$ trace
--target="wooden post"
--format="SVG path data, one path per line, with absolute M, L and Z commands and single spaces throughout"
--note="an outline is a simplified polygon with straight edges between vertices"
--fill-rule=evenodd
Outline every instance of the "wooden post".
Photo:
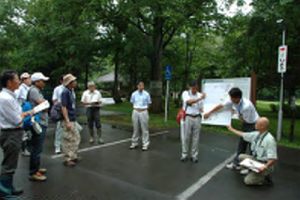
M 256 90 L 257 92 L 257 76 L 255 72 L 253 70 L 251 73 L 251 98 L 250 98 L 254 106 L 256 106 L 256 101 L 257 95 Z

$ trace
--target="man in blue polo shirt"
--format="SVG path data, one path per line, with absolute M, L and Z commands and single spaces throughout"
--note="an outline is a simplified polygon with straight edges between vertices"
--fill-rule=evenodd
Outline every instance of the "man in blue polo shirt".
M 150 104 L 151 104 L 151 100 L 150 96 L 148 92 L 144 90 L 144 84 L 141 80 L 136 87 L 139 89 L 132 93 L 130 102 L 133 104 L 133 111 L 132 115 L 133 127 L 132 143 L 129 149 L 133 149 L 137 148 L 139 139 L 140 138 L 139 129 L 141 129 L 142 133 L 142 149 L 143 151 L 147 151 L 149 147 L 150 142 L 149 137 L 148 123 L 149 119 L 148 109 Z

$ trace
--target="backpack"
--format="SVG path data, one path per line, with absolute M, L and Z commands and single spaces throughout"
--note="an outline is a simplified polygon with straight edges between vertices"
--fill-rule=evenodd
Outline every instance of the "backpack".
M 51 109 L 50 114 L 50 118 L 53 122 L 57 122 L 62 120 L 63 119 L 62 110 L 62 104 L 59 102 L 58 102 L 54 104 Z
M 38 113 L 33 116 L 29 115 L 24 118 L 23 121 L 23 129 L 26 130 L 30 130 L 32 127 L 33 126 L 32 121 L 32 117 L 34 117 L 34 121 L 38 122 L 38 124 L 41 120 L 40 117 L 40 113 Z M 31 90 L 30 88 L 27 95 L 27 100 L 23 103 L 21 107 L 22 107 L 22 112 L 26 112 L 32 110 L 33 108 L 33 107 L 30 101 L 29 100 L 29 94 Z

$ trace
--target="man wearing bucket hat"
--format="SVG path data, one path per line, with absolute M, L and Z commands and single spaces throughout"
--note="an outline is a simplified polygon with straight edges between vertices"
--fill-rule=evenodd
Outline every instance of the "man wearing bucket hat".
M 41 155 L 43 148 L 43 146 L 48 125 L 48 113 L 46 109 L 45 111 L 41 112 L 40 115 L 40 121 L 39 123 L 41 127 L 41 132 L 39 133 L 33 128 L 31 128 L 32 137 L 31 140 L 31 145 L 30 166 L 29 164 L 30 170 L 30 175 L 29 179 L 32 181 L 46 181 L 47 177 L 45 176 L 46 170 L 47 169 L 40 168 L 41 159 Z M 49 77 L 47 77 L 43 74 L 41 72 L 37 72 L 32 74 L 31 78 L 32 82 L 32 86 L 28 92 L 28 96 L 27 98 L 30 103 L 31 103 L 32 107 L 34 107 L 46 101 L 41 91 L 44 89 L 46 83 L 49 79 Z
M 64 165 L 70 167 L 74 167 L 80 159 L 77 154 L 81 138 L 80 136 L 80 132 L 82 129 L 80 125 L 76 121 L 76 103 L 74 90 L 77 86 L 76 77 L 71 74 L 66 74 L 63 79 L 63 84 L 65 88 L 62 94 L 61 99 L 63 119 L 62 127 L 63 131 L 62 136 L 62 149 L 64 156 Z

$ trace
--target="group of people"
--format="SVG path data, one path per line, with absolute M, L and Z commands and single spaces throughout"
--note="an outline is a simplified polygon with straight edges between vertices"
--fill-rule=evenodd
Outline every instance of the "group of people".
M 29 180 L 41 182 L 47 180 L 47 169 L 41 167 L 41 155 L 49 121 L 48 110 L 44 110 L 38 113 L 34 113 L 34 108 L 39 105 L 47 101 L 41 92 L 44 89 L 49 78 L 40 72 L 36 72 L 31 75 L 25 72 L 19 77 L 16 71 L 9 70 L 2 73 L 1 78 L 1 83 L 2 89 L 0 93 L 0 127 L 1 131 L 0 138 L 0 144 L 4 155 L 1 168 L 0 183 L 0 198 L 9 199 L 18 199 L 17 196 L 23 193 L 23 190 L 15 188 L 13 184 L 13 178 L 18 162 L 19 153 L 22 148 L 23 154 L 29 156 Z M 77 84 L 76 77 L 71 74 L 67 74 L 61 78 L 61 86 L 54 92 L 53 99 L 54 104 L 60 104 L 62 118 L 57 124 L 57 128 L 56 132 L 58 132 L 55 142 L 57 154 L 61 147 L 65 157 L 64 162 L 65 166 L 75 166 L 80 159 L 77 153 L 80 141 L 80 135 L 81 127 L 76 120 L 76 103 L 74 90 Z M 31 126 L 24 126 L 24 119 L 29 116 L 33 119 L 38 122 L 38 128 L 34 126 L 33 120 Z M 31 104 L 31 109 L 25 112 L 22 108 L 27 103 Z M 22 83 L 20 84 L 20 78 Z
M 183 92 L 182 96 L 183 106 L 182 108 L 185 112 L 185 119 L 182 120 L 181 126 L 184 126 L 181 132 L 182 150 L 181 161 L 186 162 L 190 156 L 192 162 L 198 162 L 198 158 L 199 138 L 202 118 L 206 119 L 215 113 L 224 109 L 235 112 L 237 113 L 242 124 L 242 131 L 239 131 L 228 125 L 228 130 L 241 137 L 240 138 L 234 160 L 225 166 L 229 169 L 239 170 L 242 175 L 246 175 L 243 182 L 247 185 L 255 185 L 272 184 L 271 174 L 277 159 L 277 147 L 275 139 L 268 130 L 269 124 L 269 120 L 265 117 L 260 117 L 251 101 L 247 98 L 243 98 L 241 89 L 235 87 L 230 89 L 229 94 L 229 99 L 223 103 L 221 103 L 202 115 L 203 111 L 203 100 L 206 96 L 205 94 L 198 92 L 197 81 L 192 81 L 189 85 L 189 90 Z M 240 162 L 247 158 L 250 158 L 263 164 L 258 173 L 242 167 L 240 166 Z
M 41 155 L 49 121 L 48 109 L 36 114 L 31 110 L 23 111 L 21 106 L 28 101 L 34 107 L 46 101 L 42 93 L 49 78 L 40 72 L 30 74 L 25 72 L 19 77 L 17 72 L 10 70 L 3 72 L 1 79 L 2 89 L 0 93 L 0 144 L 4 154 L 0 178 L 0 197 L 11 197 L 15 198 L 24 192 L 15 188 L 13 184 L 13 176 L 17 167 L 19 153 L 21 149 L 24 155 L 30 156 L 29 167 L 29 181 L 46 181 L 47 169 L 41 167 Z M 232 88 L 229 92 L 230 99 L 224 103 L 217 105 L 210 111 L 203 114 L 203 101 L 206 95 L 198 91 L 197 81 L 192 81 L 189 85 L 189 89 L 182 93 L 182 108 L 185 112 L 182 125 L 181 139 L 182 151 L 180 161 L 185 162 L 190 159 L 193 163 L 198 163 L 199 145 L 199 140 L 202 118 L 208 118 L 214 113 L 223 109 L 236 110 L 244 127 L 242 132 L 228 126 L 229 130 L 241 137 L 238 146 L 236 156 L 232 163 L 228 163 L 227 168 L 240 170 L 242 174 L 247 174 L 244 181 L 248 185 L 261 185 L 271 181 L 270 176 L 277 158 L 276 141 L 268 131 L 269 121 L 266 117 L 260 117 L 251 101 L 242 97 L 242 91 L 238 88 Z M 54 89 L 52 99 L 53 105 L 60 108 L 61 118 L 56 121 L 55 142 L 55 154 L 64 153 L 64 166 L 73 167 L 82 159 L 77 154 L 81 138 L 80 133 L 83 129 L 77 121 L 76 112 L 76 100 L 75 89 L 77 85 L 77 78 L 71 74 L 65 74 L 60 79 L 60 85 Z M 133 106 L 132 118 L 133 132 L 130 149 L 135 149 L 139 146 L 140 134 L 142 143 L 141 147 L 143 151 L 147 151 L 150 145 L 149 130 L 148 126 L 149 120 L 148 110 L 151 104 L 150 94 L 144 88 L 144 84 L 141 80 L 137 85 L 137 90 L 132 93 L 130 100 Z M 100 119 L 100 108 L 102 104 L 102 94 L 97 90 L 94 82 L 88 82 L 88 88 L 82 95 L 81 102 L 86 108 L 88 123 L 89 141 L 92 145 L 95 141 L 99 144 L 103 143 Z M 251 158 L 264 164 L 259 173 L 251 172 L 241 168 L 239 162 L 246 158 Z M 31 127 L 24 130 L 23 119 L 29 116 L 39 121 L 40 129 Z M 247 149 L 250 144 L 250 151 L 247 156 Z

